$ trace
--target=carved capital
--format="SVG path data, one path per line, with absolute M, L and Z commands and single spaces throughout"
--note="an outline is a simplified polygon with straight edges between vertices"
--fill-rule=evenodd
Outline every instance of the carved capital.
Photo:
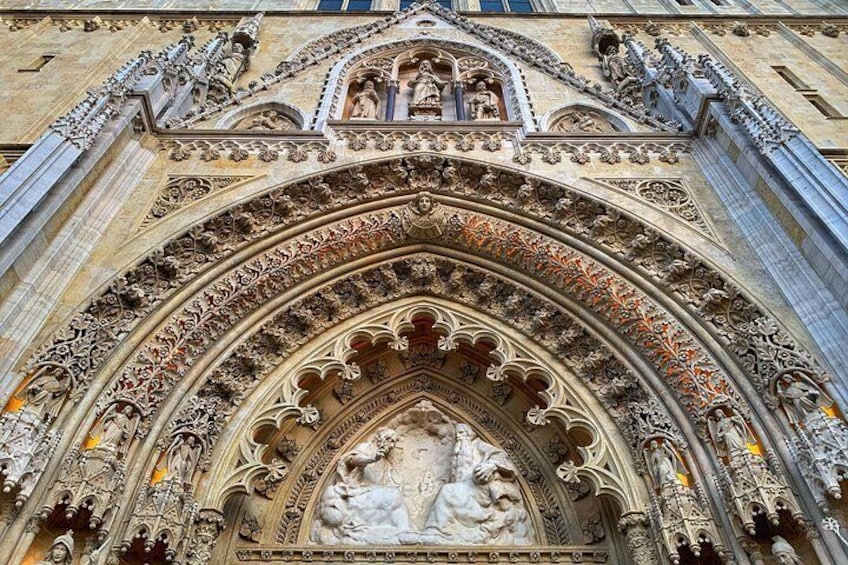
M 654 541 L 650 531 L 648 518 L 646 514 L 639 512 L 632 512 L 623 515 L 620 519 L 618 525 L 620 530 L 625 536 L 628 548 L 633 558 L 633 562 L 637 565 L 652 565 L 660 562 L 659 561 Z

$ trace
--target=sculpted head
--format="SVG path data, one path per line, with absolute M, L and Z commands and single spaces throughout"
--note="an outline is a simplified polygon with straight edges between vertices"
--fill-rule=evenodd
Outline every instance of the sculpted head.
M 364 90 L 368 91 L 375 90 L 375 86 L 373 81 L 367 80 L 364 84 Z
M 428 60 L 424 60 L 420 63 L 419 67 L 419 71 L 422 72 L 432 72 L 432 63 Z
M 416 207 L 419 212 L 423 214 L 427 214 L 432 210 L 433 206 L 433 202 L 432 197 L 429 192 L 422 192 L 418 194 L 416 201 Z
M 380 428 L 375 435 L 375 442 L 379 452 L 386 454 L 395 446 L 398 440 L 396 433 L 394 430 L 387 428 Z
M 122 411 L 122 413 L 128 417 L 131 417 L 133 414 L 133 410 L 132 406 L 128 405 L 127 404 Z
M 477 92 L 485 92 L 487 89 L 486 85 L 484 81 L 481 81 L 477 82 L 476 87 Z
M 457 441 L 462 440 L 471 440 L 475 438 L 476 434 L 469 425 L 460 423 L 456 425 L 456 435 Z
M 61 564 L 66 564 L 71 563 L 73 551 L 73 541 L 72 534 L 69 530 L 69 532 L 55 539 L 48 553 L 46 561 L 50 563 Z

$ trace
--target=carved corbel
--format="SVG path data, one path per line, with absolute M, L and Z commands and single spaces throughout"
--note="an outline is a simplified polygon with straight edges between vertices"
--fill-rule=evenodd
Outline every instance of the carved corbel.
M 217 509 L 204 508 L 198 512 L 192 529 L 192 533 L 186 546 L 184 564 L 189 565 L 206 565 L 211 562 L 213 550 L 218 537 L 224 528 L 224 515 Z
M 656 545 L 654 541 L 646 514 L 639 512 L 632 512 L 623 515 L 618 522 L 619 530 L 624 534 L 626 542 L 632 558 L 635 565 L 654 565 L 660 562 L 656 549 Z

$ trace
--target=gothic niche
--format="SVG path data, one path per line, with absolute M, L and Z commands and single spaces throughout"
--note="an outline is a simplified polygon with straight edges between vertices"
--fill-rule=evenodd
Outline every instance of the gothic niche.
M 427 400 L 423 400 L 398 415 L 340 457 L 331 481 L 323 489 L 313 523 L 311 541 L 322 545 L 402 544 L 445 545 L 529 545 L 534 539 L 525 503 L 517 481 L 518 468 L 503 450 L 483 440 L 469 424 L 454 421 Z
M 505 100 L 503 75 L 494 69 L 490 62 L 478 57 L 431 48 L 419 48 L 372 57 L 360 63 L 350 72 L 341 115 L 344 120 L 370 120 L 465 121 L 488 122 L 506 120 L 508 115 Z
M 558 116 L 552 122 L 548 131 L 562 133 L 613 133 L 619 130 L 601 111 L 592 108 L 581 106 L 571 106 L 561 111 Z

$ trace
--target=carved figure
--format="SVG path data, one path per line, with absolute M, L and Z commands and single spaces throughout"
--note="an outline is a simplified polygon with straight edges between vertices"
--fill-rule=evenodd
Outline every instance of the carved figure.
M 527 516 L 516 481 L 518 472 L 506 454 L 498 448 L 478 438 L 477 434 L 467 424 L 457 424 L 450 481 L 442 486 L 430 509 L 421 539 L 422 543 L 485 544 L 497 540 L 498 544 L 518 545 L 530 543 L 526 524 Z
M 772 554 L 776 561 L 780 565 L 805 565 L 792 546 L 787 540 L 780 536 L 775 536 L 772 538 L 773 542 L 771 549 Z
M 37 565 L 68 565 L 72 564 L 74 545 L 74 541 L 72 536 L 73 532 L 69 531 L 55 538 L 50 548 L 43 559 Z
M 609 122 L 597 112 L 574 110 L 567 113 L 557 120 L 551 129 L 553 131 L 567 133 L 579 132 L 594 133 L 608 133 L 616 131 Z
M 219 63 L 215 74 L 212 78 L 213 81 L 223 86 L 229 94 L 233 94 L 235 90 L 235 85 L 242 72 L 247 69 L 247 57 L 244 46 L 240 43 L 234 42 L 229 50 Z
M 425 60 L 420 63 L 418 72 L 414 79 L 408 82 L 408 86 L 412 88 L 413 92 L 410 107 L 411 110 L 423 108 L 434 108 L 441 109 L 442 105 L 441 94 L 446 84 L 433 71 L 432 64 L 429 60 Z
M 488 89 L 486 85 L 482 80 L 476 83 L 476 92 L 469 102 L 470 113 L 472 120 L 477 121 L 496 120 L 500 120 L 499 99 L 495 93 Z
M 732 414 L 729 417 L 724 409 L 719 409 L 715 411 L 716 419 L 710 418 L 709 423 L 710 432 L 718 448 L 729 454 L 737 450 L 746 448 L 749 436 L 745 422 L 738 415 Z
M 648 459 L 652 477 L 658 487 L 671 482 L 681 483 L 678 474 L 678 465 L 675 463 L 676 459 L 676 455 L 670 447 L 664 443 L 660 444 L 656 439 L 650 442 L 650 452 Z
M 170 476 L 179 478 L 182 483 L 190 483 L 192 478 L 193 473 L 201 452 L 201 446 L 197 444 L 195 436 L 187 433 L 184 437 L 181 433 L 173 441 L 168 451 L 167 460 L 167 469 Z
M 374 120 L 378 118 L 379 112 L 379 97 L 375 89 L 374 83 L 370 80 L 365 82 L 363 89 L 353 97 L 353 107 L 350 115 L 352 119 L 367 119 Z
M 267 110 L 246 120 L 246 127 L 240 128 L 255 131 L 280 131 L 294 129 L 295 125 L 279 111 L 275 110 Z
M 70 379 L 65 379 L 61 381 L 53 373 L 38 375 L 31 380 L 26 387 L 24 393 L 26 404 L 22 408 L 38 416 L 40 420 L 46 419 L 53 420 L 58 412 L 70 387 Z
M 778 396 L 785 409 L 792 423 L 803 422 L 808 416 L 832 405 L 832 401 L 815 386 L 801 379 L 796 379 L 785 375 L 781 380 L 778 389 Z
M 635 76 L 626 59 L 619 54 L 619 49 L 618 45 L 614 43 L 610 43 L 606 48 L 602 60 L 602 69 L 605 77 L 612 81 L 616 86 L 616 91 L 620 94 L 630 94 L 638 88 L 639 81 Z
M 440 205 L 435 201 L 430 193 L 425 191 L 418 194 L 414 200 L 409 203 L 404 211 L 402 221 L 405 232 L 413 239 L 433 239 L 442 235 L 446 227 L 447 221 L 444 211 Z
M 313 541 L 326 544 L 362 544 L 371 543 L 400 544 L 399 536 L 410 529 L 408 513 L 391 464 L 388 459 L 397 441 L 397 436 L 393 430 L 384 428 L 378 431 L 372 441 L 361 443 L 342 456 L 338 463 L 332 485 L 324 491 L 319 503 L 318 518 L 313 525 L 312 537 Z
M 116 452 L 121 451 L 125 443 L 134 435 L 138 420 L 138 416 L 134 416 L 134 411 L 133 407 L 129 405 L 125 406 L 122 410 L 118 411 L 116 405 L 113 405 L 91 433 L 92 437 L 99 438 L 97 448 L 103 450 Z

